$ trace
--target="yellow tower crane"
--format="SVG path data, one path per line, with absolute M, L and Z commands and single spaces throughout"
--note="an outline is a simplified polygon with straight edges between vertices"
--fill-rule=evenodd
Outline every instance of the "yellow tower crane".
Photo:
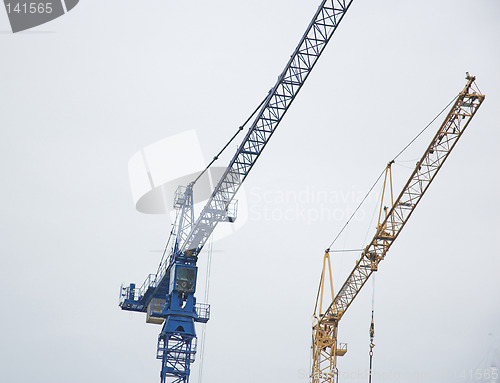
M 391 166 L 395 161 L 389 162 L 385 170 L 384 191 L 388 186 L 391 196 L 391 208 L 383 208 L 384 198 L 383 194 L 376 232 L 369 244 L 362 250 L 361 255 L 354 268 L 336 295 L 334 295 L 329 249 L 325 251 L 323 266 L 313 319 L 312 336 L 312 363 L 311 382 L 316 383 L 333 383 L 338 382 L 337 357 L 342 356 L 348 351 L 345 344 L 337 342 L 339 321 L 374 271 L 378 271 L 378 264 L 383 260 L 392 244 L 398 236 L 431 183 L 485 98 L 475 85 L 475 76 L 466 75 L 467 84 L 457 97 L 447 116 L 434 137 L 396 200 L 393 200 Z M 328 306 L 323 312 L 324 296 L 327 292 L 327 283 L 331 284 L 329 291 L 331 295 Z

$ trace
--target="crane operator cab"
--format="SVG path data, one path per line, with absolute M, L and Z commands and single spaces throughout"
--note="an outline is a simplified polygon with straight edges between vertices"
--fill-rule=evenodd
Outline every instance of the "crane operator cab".
M 188 265 L 175 265 L 173 272 L 171 272 L 170 277 L 170 291 L 176 291 L 183 294 L 188 293 L 192 293 L 195 291 L 196 273 L 196 267 Z

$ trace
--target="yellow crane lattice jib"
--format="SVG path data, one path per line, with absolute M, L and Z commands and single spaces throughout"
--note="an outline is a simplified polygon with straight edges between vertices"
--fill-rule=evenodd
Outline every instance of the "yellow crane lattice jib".
M 454 104 L 421 159 L 417 164 L 412 174 L 384 220 L 379 226 L 375 235 L 369 245 L 365 248 L 351 273 L 327 310 L 325 316 L 336 316 L 340 319 L 350 305 L 372 273 L 377 270 L 378 264 L 385 256 L 390 247 L 401 231 L 434 178 L 486 97 L 478 91 L 473 91 L 475 77 L 467 75 L 467 83 L 464 89 L 458 96 Z M 387 233 L 393 233 L 389 237 Z
M 392 188 L 391 169 L 392 161 L 387 165 L 385 182 L 389 176 L 391 184 L 391 210 L 385 212 L 385 219 L 380 222 L 381 212 L 380 210 L 376 234 L 363 251 L 353 270 L 335 297 L 325 313 L 317 312 L 318 302 L 317 298 L 314 318 L 313 333 L 313 358 L 311 379 L 313 383 L 335 383 L 337 374 L 336 357 L 344 354 L 347 350 L 345 346 L 337 347 L 338 324 L 344 313 L 357 295 L 372 273 L 378 269 L 378 264 L 385 256 L 393 242 L 397 237 L 430 184 L 481 104 L 485 97 L 478 91 L 471 90 L 475 79 L 467 74 L 467 83 L 464 89 L 457 97 L 445 120 L 431 142 L 396 201 L 392 202 Z M 319 291 L 323 292 L 326 268 L 324 261 L 323 272 Z M 329 255 L 327 250 L 325 258 Z

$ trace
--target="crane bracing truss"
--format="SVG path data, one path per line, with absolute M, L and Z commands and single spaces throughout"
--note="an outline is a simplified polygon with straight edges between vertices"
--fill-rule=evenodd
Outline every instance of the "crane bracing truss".
M 331 270 L 324 264 L 314 318 L 312 349 L 312 367 L 311 378 L 313 383 L 332 383 L 337 382 L 337 372 L 336 357 L 344 355 L 347 347 L 343 344 L 337 344 L 338 323 L 373 272 L 377 271 L 379 263 L 383 260 L 392 244 L 398 236 L 431 183 L 475 114 L 485 97 L 474 86 L 475 77 L 467 75 L 467 83 L 464 89 L 459 94 L 445 119 L 409 178 L 406 184 L 390 209 L 386 212 L 384 220 L 379 219 L 376 232 L 372 240 L 364 249 L 354 268 L 327 309 L 322 313 L 323 292 L 326 272 L 331 274 Z M 387 165 L 386 174 L 386 181 L 391 168 L 393 160 Z M 329 248 L 325 253 L 325 261 L 329 259 Z
M 250 171 L 301 88 L 336 29 L 353 0 L 322 0 L 313 18 L 274 87 L 270 91 L 243 140 L 198 218 L 195 221 L 193 207 L 193 182 L 179 190 L 174 206 L 179 210 L 178 219 L 172 236 L 173 244 L 169 253 L 161 262 L 156 274 L 150 274 L 139 289 L 133 284 L 122 288 L 120 306 L 123 310 L 147 312 L 147 322 L 151 323 L 164 324 L 158 339 L 157 358 L 162 360 L 161 382 L 166 382 L 168 377 L 173 378 L 172 382 L 189 382 L 190 365 L 194 360 L 196 349 L 196 337 L 194 322 L 207 322 L 209 318 L 209 306 L 196 303 L 195 297 L 198 255 L 219 222 L 233 220 L 229 213 L 230 205 L 236 193 Z

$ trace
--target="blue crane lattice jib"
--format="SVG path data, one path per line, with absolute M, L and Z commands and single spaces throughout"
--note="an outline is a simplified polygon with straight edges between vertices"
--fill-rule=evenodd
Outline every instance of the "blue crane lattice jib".
M 225 211 L 239 188 L 251 169 L 307 78 L 344 15 L 352 1 L 330 1 L 322 2 L 297 47 L 254 121 L 244 139 L 215 189 L 182 248 L 183 251 L 201 249 Z
M 147 313 L 147 322 L 152 323 L 164 324 L 158 339 L 157 358 L 162 359 L 161 382 L 166 382 L 167 377 L 173 377 L 173 382 L 189 382 L 190 365 L 194 360 L 196 349 L 196 337 L 194 322 L 207 322 L 209 317 L 209 306 L 197 304 L 194 295 L 196 289 L 197 259 L 199 253 L 219 222 L 227 220 L 229 206 L 240 186 L 250 171 L 301 88 L 353 0 L 323 0 L 320 5 L 306 31 L 275 85 L 270 92 L 246 135 L 197 220 L 194 221 L 192 183 L 185 187 L 176 202 L 180 214 L 175 230 L 175 240 L 169 257 L 161 261 L 156 275 L 150 274 L 139 290 L 132 284 L 122 289 L 120 305 L 122 309 Z

